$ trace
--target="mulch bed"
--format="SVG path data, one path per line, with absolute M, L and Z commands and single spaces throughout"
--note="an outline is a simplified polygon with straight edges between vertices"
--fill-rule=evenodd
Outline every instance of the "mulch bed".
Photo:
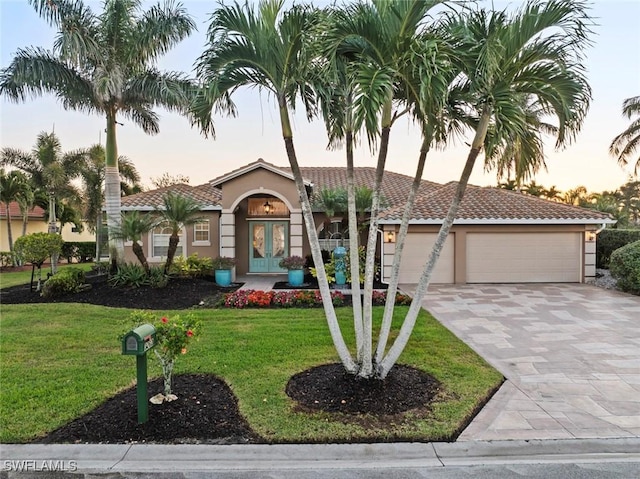
M 143 424 L 138 424 L 136 387 L 130 388 L 109 399 L 88 414 L 76 419 L 34 442 L 39 443 L 177 443 L 233 444 L 254 443 L 264 442 L 253 431 L 239 412 L 236 399 L 228 386 L 221 380 L 212 375 L 198 374 L 175 375 L 171 388 L 179 398 L 174 401 L 157 405 L 149 403 L 149 421 Z M 150 382 L 148 387 L 149 397 L 163 391 L 163 379 L 159 378 Z
M 91 288 L 81 292 L 49 299 L 41 297 L 39 292 L 31 291 L 29 284 L 8 288 L 0 289 L 0 303 L 5 304 L 50 303 L 81 303 L 135 309 L 151 309 L 155 310 L 170 309 L 180 310 L 195 307 L 211 307 L 215 305 L 222 294 L 237 290 L 243 283 L 236 283 L 228 287 L 221 287 L 216 284 L 213 276 L 207 276 L 200 278 L 172 278 L 165 288 L 153 288 L 149 286 L 143 286 L 138 288 L 128 287 L 112 287 L 107 281 L 107 276 L 87 274 L 86 282 Z

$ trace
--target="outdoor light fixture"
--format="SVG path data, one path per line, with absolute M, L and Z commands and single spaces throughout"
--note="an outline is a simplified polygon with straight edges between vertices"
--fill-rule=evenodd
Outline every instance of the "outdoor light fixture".
M 592 242 L 596 241 L 596 232 L 594 231 L 587 231 L 586 234 L 586 238 L 588 242 Z
M 396 240 L 395 231 L 388 231 L 385 233 L 386 237 L 386 242 L 389 243 L 395 243 Z
M 270 213 L 272 206 L 267 200 L 264 204 L 263 206 L 265 214 L 267 214 L 268 215 Z

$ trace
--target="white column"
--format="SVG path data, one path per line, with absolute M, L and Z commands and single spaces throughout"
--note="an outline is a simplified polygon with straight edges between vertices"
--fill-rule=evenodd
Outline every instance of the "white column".
M 304 231 L 303 222 L 303 218 L 301 210 L 292 210 L 290 213 L 290 225 L 289 238 L 290 256 L 303 256 L 303 237 Z

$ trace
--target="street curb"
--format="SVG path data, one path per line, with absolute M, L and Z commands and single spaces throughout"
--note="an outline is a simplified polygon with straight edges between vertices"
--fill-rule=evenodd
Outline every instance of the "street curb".
M 179 472 L 198 471 L 239 471 L 353 469 L 368 467 L 379 469 L 417 467 L 450 467 L 476 465 L 617 462 L 640 463 L 640 438 L 617 438 L 613 439 L 578 439 L 491 441 L 471 441 L 451 443 L 414 443 L 263 445 L 154 445 L 148 444 L 116 445 L 78 444 L 30 445 L 5 444 L 1 446 L 0 463 L 2 471 L 38 472 L 48 470 L 105 474 L 110 473 Z

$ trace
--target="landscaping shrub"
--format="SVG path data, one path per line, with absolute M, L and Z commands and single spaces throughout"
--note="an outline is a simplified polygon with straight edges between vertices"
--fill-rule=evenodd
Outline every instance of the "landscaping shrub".
M 172 264 L 170 272 L 179 276 L 186 277 L 201 277 L 210 274 L 213 270 L 213 260 L 209 257 L 200 258 L 196 252 L 186 258 L 182 256 L 177 257 Z
M 164 273 L 164 268 L 159 266 L 151 267 L 149 271 L 148 278 L 148 283 L 151 287 L 156 288 L 162 288 L 166 287 L 169 281 L 169 276 Z
M 109 277 L 109 283 L 113 286 L 123 286 L 140 287 L 150 284 L 149 277 L 141 265 L 132 263 L 126 263 L 119 266 L 116 272 Z
M 611 274 L 618 281 L 617 285 L 621 290 L 635 294 L 640 295 L 640 240 L 619 248 L 612 253 L 609 265 Z
M 608 268 L 611 255 L 617 249 L 632 242 L 640 240 L 640 229 L 627 230 L 617 229 L 606 229 L 597 234 L 596 247 L 596 268 Z
M 46 281 L 42 289 L 41 296 L 45 298 L 55 298 L 67 294 L 81 291 L 85 282 L 85 274 L 82 269 L 73 267 L 68 267 L 61 270 Z
M 0 252 L 0 267 L 9 267 L 14 265 L 14 254 L 11 252 Z

